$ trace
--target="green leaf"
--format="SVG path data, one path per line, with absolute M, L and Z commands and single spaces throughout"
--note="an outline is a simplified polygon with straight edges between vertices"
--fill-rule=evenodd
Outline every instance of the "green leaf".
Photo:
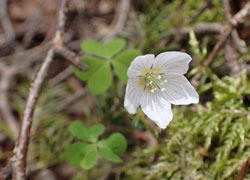
M 88 40 L 84 41 L 81 45 L 82 50 L 87 53 L 101 57 L 106 58 L 111 58 L 121 50 L 126 45 L 126 41 L 124 39 L 118 38 L 116 38 L 114 39 L 104 43 L 101 43 L 94 40 Z
M 72 135 L 80 139 L 85 141 L 89 141 L 88 129 L 84 126 L 82 122 L 78 121 L 75 121 L 71 123 L 69 127 L 69 130 Z
M 83 57 L 81 60 L 82 62 L 88 66 L 88 70 L 83 72 L 83 71 L 80 70 L 76 68 L 74 68 L 74 71 L 73 71 L 76 76 L 80 79 L 84 81 L 88 80 L 89 78 L 93 76 L 93 75 L 96 71 L 98 69 L 103 66 L 106 62 L 105 60 L 98 59 L 91 57 Z
M 89 145 L 86 151 L 86 153 L 83 159 L 81 160 L 80 165 L 83 169 L 89 169 L 93 167 L 96 163 L 98 158 L 98 154 L 96 146 L 92 145 Z
M 89 69 L 85 72 L 83 72 L 77 69 L 74 70 L 75 75 L 82 80 L 87 81 L 90 91 L 94 93 L 95 94 L 99 94 L 107 90 L 111 84 L 112 82 L 112 76 L 111 72 L 110 61 L 93 58 L 87 57 L 81 59 L 87 65 Z
M 125 137 L 120 133 L 114 133 L 112 134 L 108 137 L 109 138 L 105 140 L 105 142 L 109 148 L 113 150 L 112 151 L 116 154 L 119 155 L 125 152 L 127 148 L 127 141 Z
M 75 143 L 70 145 L 69 145 L 64 152 L 64 155 L 65 159 L 70 165 L 75 166 L 79 166 L 81 160 L 83 159 L 87 149 L 89 145 L 84 143 Z
M 100 154 L 106 159 L 111 161 L 114 162 L 119 163 L 124 161 L 118 156 L 117 157 L 117 153 L 116 155 L 105 142 L 106 141 L 101 141 L 98 143 L 99 151 L 100 149 Z
M 121 81 L 127 82 L 127 70 L 130 64 L 133 59 L 141 54 L 142 53 L 138 50 L 134 49 L 130 49 L 123 52 L 116 57 L 115 58 L 112 62 L 112 66 L 113 65 L 117 75 Z
M 85 75 L 86 72 L 84 72 L 77 68 L 73 68 L 73 74 L 81 80 L 84 81 L 88 80 L 87 79 L 87 77 Z
M 89 137 L 90 135 L 90 139 L 92 142 L 96 142 L 99 136 L 103 134 L 105 130 L 105 129 L 104 125 L 100 124 L 97 124 L 92 126 L 88 129 Z
M 88 86 L 92 93 L 93 92 L 95 94 L 99 94 L 107 90 L 110 86 L 112 82 L 112 78 L 111 69 L 109 61 L 106 61 L 98 70 L 97 68 L 95 72 L 88 80 Z

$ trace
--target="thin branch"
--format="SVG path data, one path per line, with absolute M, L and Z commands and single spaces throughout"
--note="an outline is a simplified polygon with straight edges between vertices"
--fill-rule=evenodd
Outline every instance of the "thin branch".
M 176 34 L 176 40 L 174 40 L 178 43 L 188 40 L 189 36 L 190 29 L 191 30 L 193 30 L 197 36 L 209 34 L 221 34 L 224 27 L 221 23 L 212 23 L 202 22 L 197 24 L 192 28 L 183 28 L 174 34 Z
M 14 149 L 14 155 L 12 159 L 12 169 L 13 179 L 16 180 L 23 180 L 25 179 L 26 171 L 26 160 L 28 149 L 30 135 L 30 131 L 32 124 L 33 119 L 33 115 L 41 87 L 47 73 L 49 67 L 52 61 L 55 54 L 55 47 L 58 46 L 62 46 L 62 36 L 64 29 L 65 20 L 64 11 L 66 4 L 67 0 L 62 0 L 59 12 L 58 20 L 58 24 L 57 28 L 53 42 L 53 45 L 48 52 L 45 59 L 32 84 L 30 89 L 28 98 L 26 104 L 23 117 L 22 124 L 18 140 Z
M 22 119 L 22 124 L 19 136 L 19 138 L 14 150 L 13 167 L 13 179 L 16 180 L 23 180 L 25 179 L 26 167 L 26 159 L 28 148 L 30 133 L 30 131 L 32 124 L 33 113 L 35 108 L 40 90 L 45 77 L 49 67 L 53 59 L 54 53 L 54 48 L 50 49 L 37 75 L 37 76 L 31 86 L 29 93 L 28 99 L 25 107 L 23 121 Z
M 76 55 L 77 54 L 67 48 L 63 46 L 56 46 L 55 51 L 57 53 L 62 56 L 67 60 L 73 65 L 84 71 L 86 71 L 88 69 L 87 66 L 82 63 L 81 64 L 80 57 Z
M 58 84 L 64 80 L 72 75 L 73 66 L 72 68 L 72 66 L 68 66 L 66 69 L 61 72 L 51 79 L 49 81 L 49 86 L 52 87 Z
M 67 0 L 62 0 L 62 2 L 64 2 L 65 1 L 65 3 L 62 3 L 60 8 L 58 20 L 59 24 L 58 23 L 57 29 L 54 40 L 54 47 L 55 53 L 57 53 L 64 57 L 67 60 L 73 65 L 84 71 L 87 70 L 87 66 L 86 66 L 80 62 L 80 58 L 74 52 L 67 48 L 68 47 L 63 46 L 62 38 L 64 31 L 65 20 L 65 16 L 64 11 L 63 11 L 66 5 Z
M 12 26 L 10 19 L 8 15 L 7 8 L 7 0 L 0 0 L 0 17 L 3 29 L 7 40 L 10 40 L 14 38 L 15 36 L 15 32 Z
M 224 28 L 224 32 L 221 36 L 219 41 L 216 44 L 206 60 L 205 59 L 204 65 L 207 66 L 211 64 L 213 60 L 217 57 L 218 53 L 221 49 L 231 33 L 233 29 L 233 26 L 231 25 L 229 25 Z
M 247 48 L 246 42 L 240 38 L 238 31 L 236 30 L 237 29 L 233 30 L 231 34 L 232 38 L 233 41 L 235 46 L 239 52 L 245 52 Z
M 230 22 L 232 17 L 231 10 L 229 2 L 229 0 L 222 0 L 222 5 L 224 10 L 224 14 L 227 21 Z
M 250 9 L 250 2 L 248 2 L 238 13 L 231 18 L 231 23 L 224 27 L 224 30 L 222 31 L 220 39 L 217 42 L 212 50 L 212 51 L 207 58 L 204 63 L 205 66 L 209 66 L 217 56 L 219 52 L 232 32 L 237 25 L 244 22 L 244 20 L 249 13 Z M 198 86 L 198 82 L 202 75 L 202 73 L 197 73 L 192 79 L 192 84 L 196 87 Z
M 18 68 L 21 66 L 25 68 L 27 67 L 27 66 L 23 64 L 27 64 L 27 65 L 34 62 L 38 60 L 42 57 L 43 57 L 46 52 L 48 52 L 48 51 L 50 44 L 51 43 L 46 43 L 42 44 L 33 48 L 32 48 L 25 50 L 16 52 L 13 54 L 1 57 L 0 58 L 0 62 L 4 61 L 4 62 L 13 64 L 18 66 Z M 20 60 L 24 60 L 26 61 L 22 61 L 20 64 Z
M 250 11 L 250 2 L 249 2 L 247 3 L 246 3 L 244 7 L 235 15 L 233 17 L 231 20 L 232 25 L 236 26 L 240 23 L 243 23 L 244 22 L 246 17 L 249 15 Z
M 13 133 L 15 138 L 16 136 L 17 138 L 18 126 L 17 122 L 11 111 L 11 108 L 9 102 L 9 90 L 10 86 L 15 74 L 16 74 L 16 69 L 13 67 L 8 67 L 5 65 L 1 63 L 0 64 L 1 79 L 0 84 L 0 111 L 4 119 Z
M 106 35 L 104 39 L 109 39 L 113 38 L 122 31 L 124 27 L 127 20 L 130 7 L 130 0 L 120 0 L 119 7 L 117 8 L 116 13 L 114 19 L 112 23 L 114 27 L 112 31 L 108 34 Z
M 196 24 L 192 29 L 195 33 L 195 34 L 199 35 L 204 34 L 220 34 L 222 31 L 224 26 L 222 24 L 218 23 L 212 23 L 203 22 Z M 183 35 L 184 35 L 188 36 L 191 29 L 192 28 L 184 28 L 179 32 Z
M 249 156 L 246 161 L 242 164 L 238 172 L 237 179 L 238 180 L 244 180 L 246 175 L 248 171 L 249 165 Z
M 233 30 L 231 33 L 231 38 L 228 42 L 227 40 L 225 47 L 224 45 L 224 49 L 225 53 L 224 54 L 226 62 L 227 60 L 226 66 L 229 70 L 229 73 L 233 76 L 237 75 L 240 71 L 242 67 L 241 63 L 237 60 L 238 58 L 238 53 L 237 55 L 235 48 L 236 48 L 239 52 L 244 52 L 246 49 L 246 43 L 242 40 L 240 38 L 237 29 L 233 29 Z M 230 25 L 232 17 L 230 4 L 229 0 L 222 0 L 223 10 L 224 8 L 224 14 L 225 18 Z M 234 48 L 232 47 L 236 47 Z
M 80 99 L 82 99 L 87 94 L 86 91 L 82 90 L 80 90 L 77 92 L 73 95 L 72 95 L 67 98 L 62 102 L 61 103 L 56 109 L 55 111 L 58 112 L 64 111 L 65 110 L 70 106 Z
M 237 55 L 236 50 L 237 49 L 233 48 L 232 43 L 226 43 L 225 47 L 224 48 L 225 53 L 224 54 L 225 59 L 226 63 L 225 64 L 225 68 L 228 69 L 229 74 L 234 77 L 234 76 L 238 76 L 238 75 L 242 68 L 242 64 L 238 61 L 238 53 Z
M 246 44 L 244 40 L 240 39 L 239 35 L 236 29 L 234 29 L 231 34 L 232 39 L 235 46 L 239 52 L 243 52 L 246 51 Z M 225 17 L 229 24 L 231 23 L 232 18 L 231 9 L 230 5 L 229 0 L 222 0 L 223 10 L 224 8 L 224 13 Z
M 249 2 L 235 15 L 234 15 L 230 22 L 233 23 L 226 26 L 223 34 L 222 34 L 220 39 L 216 44 L 212 51 L 209 55 L 205 62 L 206 67 L 207 66 L 211 64 L 213 60 L 217 57 L 218 53 L 223 46 L 226 41 L 233 30 L 235 26 L 236 26 L 240 23 L 244 22 L 244 20 L 248 14 L 250 10 L 250 2 Z

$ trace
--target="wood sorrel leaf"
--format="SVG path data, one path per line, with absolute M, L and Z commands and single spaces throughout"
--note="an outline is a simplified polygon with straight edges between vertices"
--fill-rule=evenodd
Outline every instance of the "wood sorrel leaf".
M 97 59 L 95 58 L 86 57 L 81 60 L 90 68 L 85 72 L 83 72 L 78 69 L 75 69 L 74 72 L 77 77 L 88 82 L 88 86 L 91 92 L 92 92 L 95 94 L 99 94 L 107 90 L 108 89 L 112 82 L 112 76 L 111 72 L 110 61 Z
M 96 163 L 98 158 L 98 154 L 96 146 L 92 145 L 89 145 L 87 149 L 86 148 L 86 152 L 84 158 L 81 160 L 80 165 L 83 169 L 89 169 L 93 167 Z
M 107 90 L 110 86 L 112 82 L 112 77 L 110 63 L 107 61 L 98 69 L 96 71 L 89 79 L 88 82 L 88 86 L 92 93 L 93 92 L 95 94 L 99 94 Z
M 111 58 L 121 50 L 126 45 L 126 41 L 124 39 L 120 38 L 116 38 L 114 39 L 104 43 L 101 43 L 94 40 L 88 40 L 84 41 L 81 45 L 82 50 L 87 53 L 98 56 L 103 58 L 107 58 L 107 59 Z
M 105 130 L 105 129 L 104 125 L 100 124 L 96 124 L 92 126 L 88 129 L 88 131 L 90 138 L 90 139 L 92 142 L 96 142 L 99 136 L 103 134 Z
M 84 143 L 80 143 L 80 142 L 78 143 L 70 144 L 66 149 L 64 153 L 65 160 L 71 165 L 74 166 L 79 166 L 80 163 L 84 156 L 85 156 L 86 150 L 89 145 Z
M 89 141 L 89 135 L 87 131 L 88 131 L 86 127 L 84 126 L 82 122 L 78 121 L 75 121 L 71 123 L 69 127 L 69 130 L 72 135 L 80 139 L 85 141 Z
M 123 161 L 117 154 L 113 152 L 111 148 L 103 141 L 101 141 L 98 143 L 99 151 L 100 149 L 100 154 L 106 159 L 111 161 L 114 162 L 118 163 L 123 162 Z
M 112 60 L 112 65 L 113 65 L 117 75 L 119 79 L 123 81 L 123 82 L 127 82 L 127 70 L 130 64 L 133 59 L 141 54 L 142 53 L 138 50 L 134 49 L 130 49 L 123 52 L 114 58 L 114 60 Z
M 105 140 L 105 144 L 116 154 L 119 155 L 125 152 L 127 148 L 127 141 L 125 137 L 120 133 L 114 133 L 112 134 L 108 137 L 109 138 Z

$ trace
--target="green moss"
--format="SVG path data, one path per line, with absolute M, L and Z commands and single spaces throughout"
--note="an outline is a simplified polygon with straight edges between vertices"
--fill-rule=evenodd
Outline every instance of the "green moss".
M 144 10 L 141 14 L 137 14 L 144 18 L 139 23 L 141 27 L 142 39 L 140 40 L 143 51 L 147 53 L 151 52 L 155 54 L 161 51 L 171 50 L 175 50 L 180 49 L 180 45 L 178 44 L 167 41 L 164 47 L 158 45 L 160 44 L 162 45 L 166 39 L 173 35 L 178 36 L 179 34 L 179 30 L 185 27 L 192 26 L 198 23 L 203 22 L 225 22 L 224 17 L 224 13 L 221 2 L 220 0 L 213 0 L 210 6 L 191 24 L 189 24 L 189 20 L 193 18 L 195 14 L 199 11 L 206 1 L 202 1 L 186 0 L 187 1 L 179 0 L 169 1 L 161 0 L 153 1 L 149 0 L 145 5 Z M 161 43 L 159 42 L 164 41 Z

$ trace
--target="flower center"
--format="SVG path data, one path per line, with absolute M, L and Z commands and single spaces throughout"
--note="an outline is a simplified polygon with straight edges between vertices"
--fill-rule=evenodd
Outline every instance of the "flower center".
M 167 81 L 167 80 L 163 75 L 161 72 L 160 68 L 155 68 L 151 67 L 150 69 L 144 69 L 139 77 L 139 82 L 140 86 L 141 86 L 146 90 L 152 93 L 154 93 L 158 91 L 165 91 L 165 88 L 163 86 Z

